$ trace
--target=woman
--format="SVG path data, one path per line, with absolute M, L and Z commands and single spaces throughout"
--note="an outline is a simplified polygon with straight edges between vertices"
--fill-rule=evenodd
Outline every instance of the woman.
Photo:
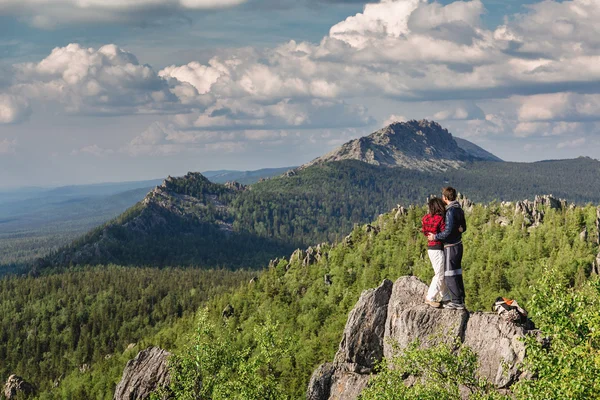
M 435 308 L 441 307 L 443 303 L 449 301 L 450 297 L 444 279 L 444 247 L 441 241 L 432 240 L 428 242 L 428 254 L 434 271 L 434 275 L 424 302 Z M 422 231 L 425 236 L 431 233 L 436 234 L 444 231 L 445 226 L 444 222 L 445 210 L 445 204 L 440 198 L 431 198 L 428 203 L 428 209 L 429 213 L 422 218 Z M 438 296 L 442 301 L 438 301 Z

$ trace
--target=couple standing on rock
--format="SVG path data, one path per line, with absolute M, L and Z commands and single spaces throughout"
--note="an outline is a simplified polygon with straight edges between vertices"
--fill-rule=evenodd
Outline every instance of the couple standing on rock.
M 428 205 L 429 213 L 422 218 L 422 231 L 428 238 L 428 254 L 434 270 L 434 276 L 425 299 L 426 303 L 435 308 L 464 309 L 465 292 L 461 266 L 463 254 L 462 234 L 467 228 L 464 212 L 457 200 L 457 191 L 450 186 L 442 189 L 442 198 L 433 198 L 429 200 Z

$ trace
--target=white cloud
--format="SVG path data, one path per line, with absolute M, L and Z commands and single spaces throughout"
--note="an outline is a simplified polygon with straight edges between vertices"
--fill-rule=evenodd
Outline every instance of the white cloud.
M 21 122 L 27 119 L 31 113 L 31 109 L 27 100 L 17 96 L 0 93 L 0 124 L 8 124 Z
M 112 154 L 115 152 L 111 149 L 106 149 L 101 147 L 96 144 L 91 145 L 85 146 L 79 149 L 73 150 L 70 155 L 81 155 L 79 154 L 87 155 L 85 154 L 92 155 L 98 157 L 99 157 Z
M 2 139 L 4 140 L 0 140 L 0 154 L 6 155 L 11 154 L 15 154 L 16 152 L 17 145 L 18 143 L 16 139 L 11 140 L 7 139 Z
M 150 155 L 151 156 L 167 156 L 187 152 L 217 151 L 221 150 L 227 152 L 235 151 L 239 151 L 243 147 L 233 145 L 243 137 L 243 132 L 233 132 L 181 131 L 176 129 L 172 126 L 159 123 L 154 123 L 143 132 L 137 136 L 120 150 L 132 156 Z
M 445 5 L 426 0 L 381 0 L 380 4 L 366 4 L 364 11 L 333 26 L 319 44 L 292 41 L 270 49 L 237 49 L 213 58 L 208 63 L 192 62 L 185 65 L 171 65 L 156 73 L 151 67 L 139 64 L 135 56 L 113 45 L 94 50 L 75 44 L 56 49 L 42 62 L 16 65 L 16 84 L 9 88 L 9 92 L 31 99 L 58 100 L 68 112 L 101 115 L 156 113 L 175 115 L 170 119 L 175 131 L 164 146 L 171 146 L 177 137 L 192 142 L 206 139 L 188 131 L 274 131 L 290 129 L 331 128 L 365 126 L 375 123 L 362 103 L 368 98 L 387 98 L 426 103 L 436 120 L 463 121 L 467 135 L 511 133 L 521 137 L 567 134 L 575 128 L 557 123 L 596 119 L 600 112 L 600 95 L 579 93 L 600 91 L 600 38 L 598 24 L 600 5 L 597 0 L 545 1 L 532 6 L 526 13 L 507 17 L 503 25 L 494 29 L 483 26 L 480 16 L 486 12 L 481 0 L 458 1 Z M 477 104 L 490 99 L 511 99 L 513 110 L 506 114 L 492 110 L 483 111 Z M 190 3 L 170 2 L 178 7 L 193 7 Z M 102 7 L 112 10 L 118 7 L 110 1 Z M 89 8 L 99 7 L 100 0 L 92 0 Z M 127 10 L 132 3 L 127 1 L 121 6 Z M 151 0 L 140 0 L 146 8 Z
M 565 121 L 588 120 L 600 120 L 600 94 L 581 94 L 567 92 L 563 93 L 546 94 L 531 96 L 524 99 L 519 110 L 519 118 L 524 121 Z
M 180 112 L 184 110 L 176 95 L 171 92 L 167 82 L 159 77 L 151 67 L 139 64 L 134 55 L 114 45 L 106 45 L 98 49 L 84 48 L 77 44 L 71 44 L 65 47 L 54 49 L 49 56 L 38 63 L 18 64 L 14 66 L 16 83 L 10 89 L 24 97 L 62 103 L 68 113 L 102 115 L 160 113 L 168 112 L 175 108 Z
M 273 104 L 264 105 L 242 100 L 220 101 L 201 114 L 188 114 L 175 116 L 173 120 L 178 129 L 222 130 L 255 130 L 297 128 L 301 129 L 334 127 L 363 126 L 374 123 L 364 107 L 347 104 L 343 102 L 317 99 L 306 101 L 285 99 Z
M 572 135 L 587 132 L 594 130 L 594 128 L 585 123 L 579 122 L 571 122 L 560 121 L 556 122 L 520 122 L 516 125 L 515 134 L 518 137 L 547 136 L 559 136 Z
M 410 119 L 402 115 L 391 114 L 384 122 L 383 125 L 385 127 L 393 123 L 400 122 L 405 122 L 409 120 Z
M 15 16 L 22 17 L 32 25 L 44 29 L 50 29 L 65 23 L 83 23 L 142 22 L 160 20 L 167 16 L 186 11 L 195 10 L 217 9 L 235 6 L 246 2 L 248 0 L 52 0 L 48 1 L 34 0 L 1 0 L 0 5 L 0 15 Z
M 460 131 L 460 137 L 468 138 L 473 137 L 480 137 L 492 135 L 509 134 L 513 128 L 515 122 L 505 115 L 501 114 L 486 114 L 483 119 L 474 119 L 465 121 L 466 125 Z
M 586 139 L 584 138 L 579 138 L 572 140 L 558 143 L 556 147 L 558 148 L 556 149 L 571 148 L 577 148 L 581 147 L 586 144 Z
M 482 120 L 486 118 L 484 111 L 480 107 L 473 103 L 465 103 L 454 108 L 443 110 L 438 112 L 434 114 L 432 118 L 436 120 L 442 121 L 449 120 Z

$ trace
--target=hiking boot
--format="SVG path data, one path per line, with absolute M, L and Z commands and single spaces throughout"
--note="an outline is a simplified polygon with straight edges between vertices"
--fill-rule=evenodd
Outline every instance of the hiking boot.
M 446 309 L 463 310 L 465 309 L 465 305 L 463 304 L 451 302 L 445 303 L 443 307 Z
M 434 308 L 440 308 L 441 306 L 442 305 L 438 302 L 425 299 L 425 303 Z

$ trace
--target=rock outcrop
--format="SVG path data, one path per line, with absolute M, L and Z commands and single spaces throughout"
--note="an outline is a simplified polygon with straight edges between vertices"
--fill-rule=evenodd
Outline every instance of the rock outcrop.
M 114 400 L 139 400 L 149 398 L 151 393 L 161 387 L 166 387 L 170 382 L 170 377 L 167 362 L 170 353 L 157 347 L 152 347 L 142 351 L 133 359 L 128 362 L 126 366 L 121 380 L 115 389 Z
M 545 210 L 550 209 L 560 210 L 567 208 L 567 202 L 564 200 L 555 198 L 551 195 L 544 195 L 542 196 L 536 196 L 534 201 L 525 200 L 516 202 L 515 207 L 515 214 L 522 214 L 524 217 L 524 227 L 537 227 L 542 223 L 545 215 Z
M 377 288 L 363 292 L 356 306 L 350 313 L 338 351 L 332 363 L 326 363 L 318 367 L 311 378 L 307 392 L 307 400 L 356 400 L 368 383 L 373 373 L 373 366 L 384 357 L 391 357 L 394 353 L 392 342 L 398 343 L 400 350 L 418 338 L 422 346 L 432 346 L 441 342 L 452 343 L 459 341 L 468 346 L 479 356 L 479 374 L 500 388 L 508 388 L 521 377 L 520 367 L 525 355 L 525 346 L 519 339 L 532 332 L 523 327 L 503 321 L 496 313 L 470 313 L 465 310 L 434 309 L 424 304 L 423 300 L 428 287 L 415 277 L 401 277 L 394 283 L 386 280 Z
M 31 396 L 35 395 L 35 387 L 31 384 L 27 382 L 19 376 L 12 374 L 14 375 L 10 375 L 7 381 L 4 386 L 3 391 L 4 397 L 8 400 L 27 398 Z
M 345 366 L 347 370 L 358 373 L 367 374 L 371 372 L 376 362 L 382 359 L 384 346 L 383 340 L 389 300 L 392 293 L 393 283 L 386 279 L 378 288 L 363 292 L 358 302 L 349 315 L 348 319 L 338 351 L 335 357 L 335 364 Z
M 595 222 L 597 234 L 596 242 L 599 246 L 600 244 L 600 207 L 597 207 L 596 214 L 596 224 Z
M 237 191 L 242 191 L 247 190 L 247 187 L 244 185 L 236 181 L 229 181 L 224 184 L 224 185 L 226 188 L 231 189 Z

